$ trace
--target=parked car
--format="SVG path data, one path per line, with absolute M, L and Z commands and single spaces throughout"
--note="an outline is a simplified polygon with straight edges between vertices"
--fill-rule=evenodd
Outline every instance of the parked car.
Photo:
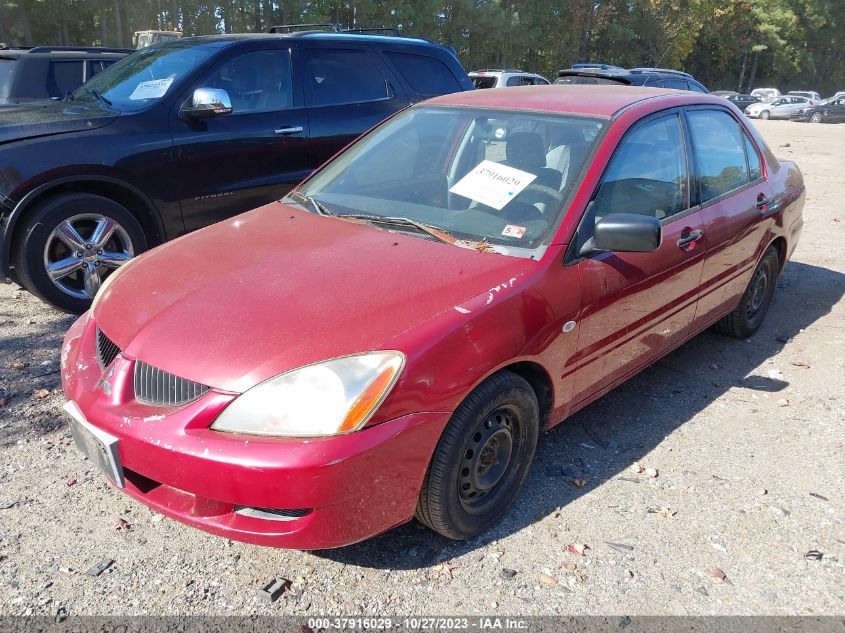
M 845 97 L 845 91 L 838 91 L 840 92 L 836 92 L 831 98 L 833 99 L 837 99 L 841 97 Z
M 149 30 L 143 31 L 136 31 L 132 39 L 136 49 L 141 49 L 152 45 L 179 39 L 183 36 L 183 32 L 175 31 Z
M 729 96 L 735 95 L 739 94 L 735 91 L 725 90 L 722 90 L 718 91 L 714 91 L 709 94 L 711 94 L 715 96 L 717 96 L 725 98 Z
M 746 94 L 735 94 L 724 97 L 743 111 L 750 105 L 760 103 L 761 99 L 758 97 Z
M 818 92 L 810 91 L 789 91 L 786 96 L 798 96 L 806 98 L 812 102 L 816 103 L 821 102 L 822 98 Z
M 0 105 L 21 103 L 31 101 L 51 99 L 59 99 L 133 51 L 128 49 L 103 48 L 99 47 L 67 47 L 41 46 L 32 48 L 10 47 L 6 45 L 0 45 Z
M 813 105 L 809 105 L 790 117 L 794 120 L 806 121 L 814 123 L 836 123 L 845 122 L 845 94 L 841 97 L 824 100 Z
M 469 539 L 498 522 L 526 479 L 541 431 L 556 424 L 714 323 L 722 333 L 747 338 L 759 328 L 801 231 L 805 184 L 795 163 L 777 160 L 753 126 L 725 100 L 701 94 L 616 86 L 556 86 L 472 91 L 436 98 L 406 110 L 367 133 L 282 200 L 204 229 L 137 259 L 107 279 L 90 310 L 69 329 L 62 350 L 62 384 L 78 445 L 122 491 L 165 515 L 224 537 L 272 546 L 315 549 L 351 544 L 416 518 L 446 538 Z
M 619 84 L 635 86 L 644 86 L 686 90 L 703 93 L 709 92 L 700 82 L 696 81 L 692 75 L 681 71 L 658 68 L 635 68 L 627 70 L 616 66 L 608 65 L 591 65 L 577 64 L 569 69 L 559 70 L 555 84 Z
M 59 104 L 0 108 L 0 265 L 7 276 L 14 274 L 28 290 L 62 310 L 82 312 L 110 272 L 149 247 L 282 196 L 316 167 L 368 128 L 411 103 L 433 95 L 474 88 L 451 50 L 423 39 L 343 33 L 301 32 L 286 34 L 208 36 L 183 39 L 142 49 L 87 82 Z
M 498 69 L 487 69 L 475 71 L 468 73 L 476 89 L 480 89 L 521 86 L 530 85 L 550 85 L 550 81 L 538 74 L 525 72 L 517 69 L 506 70 Z
M 781 96 L 781 92 L 775 88 L 758 88 L 751 91 L 751 95 L 759 98 L 762 102 L 767 103 L 771 102 L 776 98 Z
M 746 107 L 744 112 L 749 118 L 772 119 L 787 119 L 794 114 L 811 104 L 809 100 L 803 97 L 784 96 L 776 99 L 770 102 L 762 102 L 753 104 Z

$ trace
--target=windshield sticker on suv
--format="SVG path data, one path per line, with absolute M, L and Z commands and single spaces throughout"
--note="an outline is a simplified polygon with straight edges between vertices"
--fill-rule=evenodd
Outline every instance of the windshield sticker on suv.
M 484 160 L 448 190 L 452 192 L 496 209 L 500 210 L 535 179 L 536 175 L 488 160 Z
M 173 81 L 172 77 L 164 79 L 147 81 L 140 82 L 128 98 L 131 100 L 155 99 L 164 96 Z

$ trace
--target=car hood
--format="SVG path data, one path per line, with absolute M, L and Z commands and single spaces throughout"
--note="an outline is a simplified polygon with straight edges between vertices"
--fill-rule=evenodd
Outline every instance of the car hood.
M 120 114 L 116 111 L 103 109 L 94 105 L 62 101 L 41 101 L 23 104 L 0 106 L 0 144 L 13 141 L 49 135 L 90 130 L 105 126 L 114 121 Z
M 99 328 L 131 358 L 139 359 L 170 373 L 222 390 L 241 392 L 279 373 L 325 359 L 377 349 L 397 336 L 468 299 L 520 275 L 536 262 L 532 260 L 476 251 L 333 218 L 317 216 L 280 203 L 273 203 L 164 245 L 124 266 L 98 297 L 92 314 Z

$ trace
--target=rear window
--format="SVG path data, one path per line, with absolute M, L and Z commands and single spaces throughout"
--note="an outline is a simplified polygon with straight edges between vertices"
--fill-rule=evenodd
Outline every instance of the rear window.
M 0 100 L 6 100 L 9 96 L 14 75 L 14 71 L 17 60 L 0 58 Z
M 484 89 L 493 88 L 496 86 L 497 78 L 494 76 L 475 76 L 471 78 L 473 83 L 476 89 Z
M 460 91 L 461 87 L 457 80 L 447 66 L 439 60 L 432 57 L 413 54 L 385 51 L 385 55 L 405 79 L 414 91 L 424 95 L 440 95 Z
M 47 80 L 47 91 L 50 97 L 55 98 L 60 98 L 79 87 L 83 82 L 83 62 L 81 61 L 58 61 L 50 63 Z
M 306 54 L 306 80 L 310 85 L 313 105 L 318 106 L 336 105 L 381 100 L 389 97 L 386 81 L 366 51 L 355 49 L 307 49 Z

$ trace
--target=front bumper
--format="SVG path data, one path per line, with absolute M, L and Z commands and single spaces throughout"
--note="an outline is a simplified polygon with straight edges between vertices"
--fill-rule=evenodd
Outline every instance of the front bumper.
M 68 331 L 62 353 L 62 379 L 66 399 L 74 402 L 88 423 L 117 438 L 125 484 L 122 490 L 144 504 L 183 523 L 229 538 L 262 545 L 300 549 L 320 549 L 344 546 L 365 539 L 411 519 L 428 462 L 448 417 L 448 413 L 415 413 L 350 434 L 325 438 L 299 439 L 269 438 L 216 432 L 207 428 L 235 395 L 212 391 L 183 407 L 166 409 L 138 403 L 132 393 L 132 359 L 118 356 L 104 373 L 95 358 L 95 326 L 83 317 Z M 283 515 L 274 519 L 249 508 L 281 510 Z M 109 383 L 108 394 L 102 387 L 104 379 Z

